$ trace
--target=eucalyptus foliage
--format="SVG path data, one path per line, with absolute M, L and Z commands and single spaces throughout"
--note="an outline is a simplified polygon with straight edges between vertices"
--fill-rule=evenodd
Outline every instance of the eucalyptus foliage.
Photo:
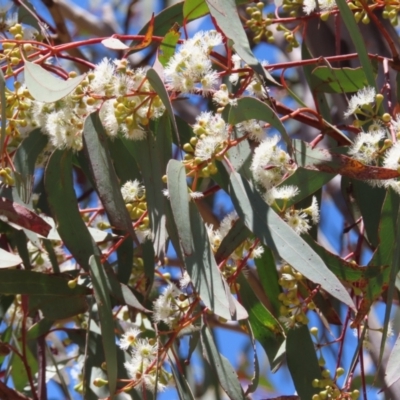
M 390 342 L 392 309 L 399 292 L 400 129 L 397 38 L 383 21 L 396 25 L 399 4 L 372 1 L 286 0 L 269 4 L 229 0 L 184 0 L 154 15 L 137 35 L 116 35 L 55 44 L 51 33 L 58 30 L 45 25 L 30 4 L 2 10 L 0 101 L 1 105 L 0 290 L 1 365 L 0 398 L 46 400 L 49 379 L 57 383 L 67 399 L 73 390 L 86 399 L 156 398 L 159 393 L 174 387 L 177 398 L 188 400 L 224 392 L 232 400 L 246 399 L 267 390 L 255 344 L 261 344 L 273 372 L 287 367 L 297 393 L 288 393 L 285 387 L 275 387 L 275 392 L 307 400 L 367 398 L 367 387 L 372 381 L 397 399 L 399 343 Z M 312 54 L 311 23 L 328 25 L 334 21 L 337 46 L 344 32 L 355 53 L 327 55 Z M 215 340 L 215 327 L 244 334 L 251 350 L 248 365 L 234 368 Z M 320 208 L 335 200 L 345 221 L 340 234 L 330 244 L 319 225 L 330 218 Z M 256 58 L 252 52 L 259 42 L 273 44 L 287 55 L 293 50 L 298 59 L 269 64 Z M 387 43 L 390 54 L 369 49 L 360 32 L 360 24 L 372 26 Z M 100 45 L 109 56 L 95 61 L 84 58 L 79 48 Z M 205 16 L 214 28 L 189 35 L 192 21 Z M 132 56 L 144 49 L 154 53 L 154 61 L 134 66 Z M 217 216 L 216 195 L 223 193 L 231 212 Z M 287 71 L 296 66 L 303 79 L 302 93 Z M 196 375 L 191 359 L 199 356 L 203 377 Z M 334 370 L 329 370 L 325 360 L 328 353 L 334 356 Z M 354 332 L 357 345 L 349 350 L 350 332 Z M 375 363 L 373 374 L 366 370 L 366 359 Z M 385 312 L 378 319 L 374 312 L 378 303 Z M 67 384 L 72 374 L 75 387 Z

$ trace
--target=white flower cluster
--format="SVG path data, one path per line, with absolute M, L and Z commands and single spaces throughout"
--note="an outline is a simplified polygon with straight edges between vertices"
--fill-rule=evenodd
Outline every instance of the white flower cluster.
M 265 130 L 264 132 L 263 124 L 256 120 L 252 119 L 253 120 L 244 121 L 236 125 L 238 132 L 243 133 L 241 134 L 247 133 L 249 134 L 249 138 L 257 142 L 261 142 L 265 135 Z
M 288 153 L 278 146 L 279 138 L 277 135 L 263 140 L 255 150 L 251 165 L 251 169 L 254 178 L 257 183 L 266 190 L 268 190 L 280 183 L 284 177 L 289 176 L 296 168 Z
M 129 181 L 125 182 L 121 188 L 121 193 L 124 201 L 127 203 L 133 202 L 141 200 L 145 192 L 144 186 L 140 184 L 140 182 L 139 181 L 135 179 L 134 181 Z
M 166 67 L 164 72 L 166 81 L 174 91 L 185 93 L 193 92 L 196 89 L 200 89 L 206 93 L 215 88 L 218 81 L 218 73 L 212 69 L 212 64 L 209 55 L 213 47 L 222 44 L 222 37 L 217 31 L 209 31 L 205 32 L 201 31 L 195 34 L 193 38 L 186 40 L 175 54 L 170 60 Z
M 232 226 L 238 218 L 236 212 L 232 212 L 225 216 L 221 222 L 219 229 L 214 230 L 212 225 L 206 225 L 208 235 L 211 245 L 213 252 L 216 253 L 221 243 L 224 238 L 229 232 L 231 230 Z M 230 256 L 230 260 L 227 261 L 228 266 L 229 264 L 235 265 L 235 261 L 239 261 L 246 257 L 251 258 L 260 258 L 264 250 L 262 246 L 257 246 L 253 248 L 254 240 L 248 240 L 240 246 Z
M 368 106 L 375 101 L 376 97 L 376 90 L 372 87 L 368 86 L 358 91 L 355 95 L 354 94 L 351 98 L 349 102 L 348 108 L 344 114 L 345 119 L 346 118 L 353 114 L 357 112 L 361 112 L 363 107 Z
M 210 159 L 216 154 L 223 149 L 224 143 L 228 137 L 228 126 L 219 114 L 214 114 L 211 112 L 203 112 L 196 118 L 196 122 L 193 127 L 194 133 L 199 137 L 195 149 L 195 157 L 202 161 L 205 161 Z
M 155 323 L 162 322 L 168 325 L 172 329 L 178 326 L 179 322 L 185 315 L 185 311 L 190 305 L 189 301 L 180 289 L 175 286 L 177 285 L 170 283 L 166 288 L 161 296 L 158 297 L 154 303 L 154 310 L 153 319 Z M 181 300 L 182 295 L 186 299 Z
M 28 132 L 36 127 L 41 127 L 44 133 L 48 135 L 53 146 L 57 148 L 70 148 L 79 151 L 82 147 L 82 132 L 85 118 L 101 106 L 100 117 L 108 135 L 114 137 L 120 132 L 126 137 L 133 140 L 142 140 L 146 135 L 146 127 L 150 119 L 158 119 L 163 113 L 165 108 L 160 99 L 154 92 L 145 75 L 144 69 L 131 70 L 126 65 L 126 60 L 112 62 L 105 57 L 85 78 L 81 83 L 72 93 L 61 100 L 53 103 L 45 103 L 30 99 L 28 95 L 24 97 L 24 105 L 26 118 L 21 130 Z M 26 86 L 21 86 L 16 93 L 26 93 Z
M 332 10 L 336 5 L 336 1 L 334 0 L 318 0 L 318 2 L 315 0 L 304 0 L 303 5 L 303 11 L 308 15 L 310 14 L 317 9 L 317 4 L 320 11 L 324 12 L 328 12 Z

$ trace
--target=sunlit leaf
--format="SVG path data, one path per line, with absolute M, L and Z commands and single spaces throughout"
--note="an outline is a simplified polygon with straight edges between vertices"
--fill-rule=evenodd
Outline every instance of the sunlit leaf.
M 312 250 L 310 246 L 301 239 L 264 201 L 258 192 L 251 186 L 249 182 L 236 173 L 231 173 L 230 184 L 230 193 L 236 210 L 245 224 L 263 243 L 269 247 L 294 268 L 300 272 L 306 277 L 316 284 L 320 284 L 323 289 L 350 307 L 354 309 L 354 304 L 348 293 L 343 286 L 335 276 L 326 266 L 318 255 Z
M 85 76 L 81 75 L 67 80 L 64 80 L 57 78 L 52 74 L 39 65 L 25 60 L 24 77 L 25 75 L 25 83 L 30 93 L 35 98 L 33 99 L 47 103 L 49 103 L 57 101 L 63 98 L 69 94 L 81 83 Z
M 180 37 L 179 29 L 179 25 L 175 25 L 168 31 L 160 45 L 159 51 L 158 58 L 161 64 L 165 67 L 175 52 L 175 49 Z
M 400 372 L 399 368 L 400 362 L 400 335 L 396 340 L 390 355 L 387 363 L 386 370 L 385 383 L 388 388 L 398 381 L 400 378 Z
M 183 6 L 183 14 L 184 20 L 190 20 L 198 18 L 203 16 L 209 12 L 207 4 L 205 0 L 185 0 Z
M 345 67 L 343 68 L 333 68 L 326 66 L 322 66 L 314 69 L 312 73 L 311 87 L 313 90 L 328 93 L 344 93 L 355 92 L 367 86 L 367 82 L 364 71 L 361 67 L 353 69 Z
M 22 263 L 22 259 L 19 255 L 13 254 L 5 250 L 0 248 L 0 269 L 5 268 L 9 268 L 18 265 Z
M 117 38 L 109 37 L 111 38 L 103 39 L 101 43 L 107 48 L 114 50 L 125 50 L 129 48 L 129 47 L 118 39 Z
M 172 159 L 167 166 L 168 188 L 171 206 L 175 222 L 177 226 L 183 251 L 185 255 L 191 255 L 194 247 L 191 229 L 189 209 L 189 197 L 186 179 L 186 172 L 182 163 Z

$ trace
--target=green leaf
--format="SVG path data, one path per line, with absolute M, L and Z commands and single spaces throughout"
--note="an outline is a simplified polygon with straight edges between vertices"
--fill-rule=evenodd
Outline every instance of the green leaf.
M 353 180 L 352 185 L 353 190 L 352 193 L 356 201 L 362 216 L 368 239 L 372 246 L 378 246 L 379 240 L 378 238 L 379 234 L 378 229 L 380 222 L 380 209 L 381 211 L 385 199 L 386 191 L 384 188 L 373 187 L 365 181 Z M 384 263 L 379 265 L 386 265 Z M 374 212 L 370 211 L 374 210 Z
M 213 369 L 216 374 L 217 374 L 218 380 L 222 388 L 232 400 L 245 400 L 245 396 L 235 371 L 228 360 L 224 356 L 219 353 L 210 330 L 204 325 L 201 332 L 201 336 L 203 345 L 203 353 L 205 358 Z
M 103 346 L 107 373 L 108 385 L 111 397 L 112 397 L 115 392 L 116 388 L 118 371 L 117 366 L 117 356 L 115 343 L 114 326 L 114 322 L 111 303 L 108 291 L 106 276 L 102 265 L 100 261 L 100 257 L 92 256 L 89 261 L 90 269 L 90 273 L 92 280 L 94 290 L 94 294 L 98 308 Z
M 12 358 L 11 369 L 11 375 L 14 386 L 17 391 L 23 392 L 25 388 L 28 383 L 28 377 L 26 367 L 22 361 L 20 357 L 14 354 Z M 28 346 L 26 346 L 26 364 L 29 366 L 31 375 L 34 376 L 38 370 L 38 365 L 37 360 L 32 353 Z M 18 339 L 18 348 L 22 348 L 22 342 Z M 28 391 L 31 392 L 30 385 Z
M 201 299 L 209 309 L 219 316 L 228 320 L 235 319 L 241 319 L 243 318 L 237 310 L 231 293 L 219 270 L 214 257 L 204 223 L 195 205 L 190 201 L 189 206 L 190 220 L 192 231 L 194 248 L 192 254 L 185 256 L 184 260 L 188 273 L 196 290 L 199 294 Z
M 264 306 L 256 296 L 253 290 L 244 276 L 240 274 L 237 281 L 240 285 L 240 289 L 239 293 L 241 302 L 248 312 L 249 316 L 249 321 L 255 338 L 257 339 L 264 349 L 271 365 L 284 339 L 283 330 L 279 322 L 275 318 Z M 267 296 L 271 296 L 269 292 Z
M 28 329 L 27 335 L 27 339 L 30 340 L 35 340 L 39 337 L 47 334 L 54 323 L 55 322 L 46 318 L 42 318 Z
M 351 262 L 347 261 L 336 255 L 330 252 L 313 240 L 310 235 L 303 235 L 302 238 L 321 258 L 332 272 L 340 279 L 348 283 L 354 283 L 356 282 L 365 284 L 370 280 L 385 274 L 385 267 L 380 265 L 376 266 L 361 267 Z
M 78 285 L 74 288 L 70 288 L 68 285 L 69 277 L 22 270 L 0 270 L 0 293 L 5 294 L 19 294 L 57 296 L 67 296 L 86 295 L 91 292 L 88 288 Z
M 381 179 L 389 179 L 398 177 L 399 173 L 395 170 L 379 167 L 365 165 L 358 161 L 345 155 L 331 152 L 325 149 L 314 149 L 308 144 L 300 140 L 293 140 L 294 154 L 296 162 L 299 166 L 310 169 L 317 169 L 321 171 L 334 174 L 338 174 L 360 180 Z
M 165 36 L 160 45 L 158 59 L 162 66 L 165 67 L 173 56 L 175 52 L 176 46 L 180 38 L 180 34 L 178 30 L 171 28 Z
M 385 380 L 386 388 L 388 388 L 398 381 L 400 378 L 400 372 L 399 368 L 400 362 L 400 336 L 398 336 L 390 354 L 386 368 L 385 375 Z
M 21 199 L 26 203 L 28 203 L 30 199 L 33 187 L 33 183 L 36 161 L 39 155 L 44 149 L 48 142 L 48 137 L 42 133 L 41 128 L 38 128 L 29 133 L 29 134 L 20 144 L 15 153 L 13 163 L 14 161 L 16 180 L 16 188 Z
M 326 266 L 318 255 L 312 250 L 310 246 L 301 239 L 264 201 L 258 192 L 252 187 L 248 181 L 236 173 L 231 173 L 229 192 L 236 210 L 239 216 L 245 224 L 263 243 L 269 247 L 293 267 L 313 282 L 322 286 L 320 287 L 353 309 L 354 309 L 354 304 L 348 293 L 336 277 Z
M 153 243 L 156 254 L 160 259 L 164 259 L 164 254 L 166 238 L 165 218 L 165 205 L 166 199 L 162 192 L 164 188 L 164 184 L 161 177 L 165 174 L 165 170 L 162 164 L 164 158 L 162 155 L 163 148 L 166 138 L 159 134 L 155 139 L 153 134 L 149 131 L 145 139 L 140 141 L 131 141 L 126 139 L 122 139 L 123 143 L 136 160 L 141 170 L 143 182 L 146 190 L 146 198 L 151 228 L 153 235 Z
M 282 303 L 278 299 L 278 297 L 281 292 L 281 288 L 278 282 L 279 277 L 277 271 L 274 257 L 272 252 L 270 248 L 263 246 L 264 250 L 260 258 L 254 258 L 259 279 L 260 282 L 264 290 L 265 294 L 267 294 L 276 316 L 280 314 L 280 307 Z
M 168 352 L 168 356 L 170 363 L 171 370 L 173 375 L 176 386 L 176 389 L 180 400 L 195 400 L 195 398 L 193 394 L 189 384 L 184 374 L 180 373 L 175 365 L 173 361 L 173 354 L 170 350 L 170 352 Z
M 311 77 L 311 89 L 317 91 L 327 93 L 346 93 L 355 92 L 367 86 L 367 82 L 364 71 L 361 67 L 353 69 L 348 67 L 340 68 L 332 68 L 328 66 L 323 66 L 313 69 Z
M 168 186 L 168 190 L 170 198 L 170 202 L 174 218 L 178 231 L 182 248 L 185 256 L 192 254 L 194 246 L 191 229 L 189 210 L 189 196 L 185 168 L 182 163 L 176 160 L 170 160 L 167 167 Z
M 233 42 L 233 47 L 236 52 L 243 60 L 247 64 L 261 77 L 261 80 L 267 79 L 277 85 L 279 85 L 270 74 L 266 71 L 258 60 L 254 55 L 250 47 L 248 39 L 238 14 L 236 5 L 234 0 L 206 0 L 211 16 L 215 19 L 218 26 L 225 36 Z
M 319 393 L 320 389 L 312 387 L 312 380 L 321 378 L 321 373 L 313 342 L 312 341 L 307 325 L 301 325 L 300 327 L 289 330 L 287 335 L 286 344 L 286 356 L 288 367 L 298 394 L 301 399 L 311 399 L 313 395 Z
M 389 283 L 387 288 L 386 299 L 386 305 L 383 325 L 383 329 L 380 350 L 378 365 L 380 365 L 383 355 L 385 347 L 388 331 L 389 324 L 391 313 L 392 306 L 395 293 L 396 286 L 395 285 L 396 281 L 396 277 L 400 270 L 400 231 L 399 227 L 400 221 L 400 206 L 397 210 L 397 215 L 395 224 L 395 228 L 393 232 L 394 242 L 390 266 L 390 270 Z M 397 207 L 399 203 L 398 198 L 397 201 L 392 202 L 394 206 Z M 392 188 L 387 190 L 389 193 L 393 192 Z M 387 227 L 389 233 L 392 229 L 392 227 Z M 396 212 L 396 208 L 390 213 Z M 388 197 L 394 195 L 392 194 L 388 194 Z
M 57 223 L 57 230 L 64 243 L 82 268 L 89 270 L 89 258 L 94 254 L 101 254 L 89 233 L 88 229 L 82 219 L 79 210 L 73 184 L 72 167 L 72 151 L 67 151 L 55 150 L 49 160 L 45 173 L 45 186 L 48 200 L 53 216 Z
M 89 162 L 94 184 L 111 224 L 114 228 L 123 230 L 130 233 L 132 237 L 136 237 L 129 214 L 125 206 L 117 176 L 107 147 L 107 136 L 100 120 L 99 113 L 96 112 L 89 115 L 85 120 L 83 133 L 84 147 Z
M 377 227 L 377 232 L 379 236 L 377 242 L 379 243 L 374 253 L 369 265 L 376 265 L 380 266 L 391 265 L 393 255 L 393 251 L 396 245 L 396 237 L 397 227 L 396 225 L 397 215 L 400 205 L 400 196 L 392 190 L 387 190 L 380 216 L 379 227 Z M 377 211 L 380 208 L 371 207 L 371 210 L 375 211 L 370 213 L 379 215 Z M 369 198 L 363 199 L 366 204 Z
M 163 9 L 160 13 L 156 15 L 154 21 L 154 25 L 153 36 L 159 36 L 163 37 L 170 29 L 175 23 L 182 25 L 183 19 L 183 2 L 179 2 L 171 6 Z M 145 35 L 148 30 L 149 26 L 149 22 L 140 30 L 139 35 Z M 133 41 L 129 47 L 133 47 L 134 43 Z
M 179 133 L 175 119 L 175 117 L 169 95 L 167 91 L 163 82 L 158 73 L 154 68 L 149 68 L 146 73 L 146 76 L 152 87 L 158 95 L 163 103 L 167 111 L 174 130 L 177 137 L 179 137 Z
M 22 259 L 19 255 L 13 254 L 5 250 L 0 248 L 0 269 L 13 267 L 22 263 Z
M 45 317 L 51 320 L 60 320 L 73 317 L 79 314 L 85 313 L 88 309 L 88 305 L 85 296 L 53 296 L 38 294 L 29 296 L 29 308 L 30 312 L 40 309 Z
M 253 119 L 264 121 L 269 123 L 273 127 L 279 131 L 289 150 L 292 147 L 291 140 L 287 133 L 285 128 L 275 112 L 265 103 L 253 97 L 243 97 L 237 100 L 237 105 L 233 106 L 229 104 L 225 107 L 222 116 L 230 125 L 235 125 L 241 122 Z
M 358 54 L 361 66 L 364 72 L 368 82 L 369 86 L 376 88 L 375 78 L 371 62 L 368 56 L 368 52 L 362 36 L 360 31 L 358 27 L 353 14 L 345 0 L 337 0 L 337 5 L 340 11 L 341 17 L 350 35 L 352 41 Z
M 128 181 L 137 179 L 139 182 L 141 179 L 141 175 L 136 161 L 132 154 L 128 150 L 121 140 L 118 138 L 113 139 L 109 138 L 107 141 L 107 146 L 109 150 L 111 158 L 113 162 L 115 170 L 118 176 L 121 186 Z
M 278 187 L 290 185 L 297 186 L 301 191 L 294 197 L 285 202 L 286 207 L 296 204 L 302 200 L 305 199 L 316 192 L 332 179 L 334 178 L 334 174 L 308 169 L 302 167 L 298 167 L 295 172 L 283 181 Z M 277 200 L 278 205 L 283 205 L 283 201 Z
M 82 75 L 66 80 L 59 79 L 39 65 L 25 60 L 25 66 L 24 71 L 25 83 L 30 93 L 35 98 L 33 99 L 47 103 L 55 102 L 62 99 L 73 91 L 82 81 L 86 77 Z
M 205 0 L 185 0 L 183 6 L 183 14 L 184 20 L 191 20 L 196 19 L 203 16 L 210 12 L 209 11 L 207 4 Z
M 215 257 L 218 262 L 229 257 L 236 249 L 242 243 L 251 235 L 251 233 L 244 224 L 241 219 L 236 220 L 231 228 L 227 234 L 223 239 L 215 255 Z

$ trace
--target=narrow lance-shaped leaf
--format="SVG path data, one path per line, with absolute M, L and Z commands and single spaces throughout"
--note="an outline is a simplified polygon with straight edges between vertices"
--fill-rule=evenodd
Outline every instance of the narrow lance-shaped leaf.
M 254 292 L 245 277 L 241 274 L 238 278 L 238 282 L 240 285 L 240 298 L 243 305 L 249 313 L 249 321 L 255 338 L 257 339 L 264 349 L 268 357 L 269 361 L 272 365 L 274 359 L 284 339 L 283 329 L 280 324 L 276 319 L 264 306 L 256 296 Z
M 142 173 L 142 177 L 146 192 L 146 198 L 155 251 L 159 259 L 163 259 L 166 238 L 165 217 L 165 204 L 166 200 L 162 192 L 164 185 L 162 181 L 162 176 L 166 173 L 163 169 L 161 152 L 159 141 L 163 141 L 165 138 L 159 137 L 155 138 L 152 132 L 148 131 L 146 139 L 139 141 L 131 141 L 126 139 L 122 139 L 123 143 L 136 160 Z
M 33 182 L 36 162 L 39 155 L 44 149 L 48 142 L 48 136 L 43 134 L 40 128 L 38 128 L 29 133 L 29 134 L 20 144 L 15 153 L 13 162 L 15 167 L 16 186 L 19 196 L 23 202 L 28 203 L 30 199 L 33 187 Z
M 321 373 L 313 342 L 312 341 L 307 325 L 302 325 L 302 326 L 289 330 L 286 341 L 286 356 L 288 367 L 290 372 L 297 392 L 301 399 L 311 399 L 313 395 L 318 393 L 320 389 L 312 387 L 313 379 L 321 379 Z
M 237 375 L 231 364 L 224 356 L 219 353 L 209 328 L 204 325 L 201 332 L 201 337 L 202 339 L 204 356 L 217 375 L 219 383 L 231 400 L 245 400 L 245 396 Z
M 151 85 L 158 95 L 162 101 L 168 113 L 174 130 L 178 139 L 179 137 L 179 133 L 176 122 L 169 95 L 159 74 L 155 68 L 151 68 L 146 71 L 146 76 L 149 81 Z
M 239 312 L 244 310 L 237 309 L 233 298 L 226 283 L 224 282 L 215 260 L 204 224 L 196 207 L 191 201 L 189 204 L 190 220 L 193 237 L 194 250 L 192 254 L 183 258 L 186 268 L 196 290 L 199 294 L 201 299 L 205 304 L 209 308 L 217 315 L 229 320 L 246 318 L 247 315 L 241 316 Z
M 337 5 L 340 11 L 340 14 L 353 42 L 359 57 L 360 63 L 364 71 L 369 85 L 376 88 L 376 84 L 372 66 L 371 62 L 368 55 L 368 52 L 361 33 L 359 27 L 358 27 L 353 14 L 345 0 L 337 0 Z
M 175 222 L 177 226 L 182 247 L 185 255 L 191 255 L 193 251 L 193 240 L 191 230 L 189 207 L 189 197 L 186 179 L 186 172 L 182 163 L 175 160 L 170 160 L 167 167 L 168 186 L 168 190 L 171 202 L 170 202 Z
M 248 228 L 266 245 L 274 251 L 283 259 L 298 271 L 313 282 L 320 285 L 326 291 L 353 309 L 354 309 L 354 304 L 347 291 L 336 277 L 326 266 L 318 255 L 311 249 L 309 245 L 302 240 L 265 202 L 260 195 L 250 184 L 250 183 L 238 174 L 233 172 L 230 179 L 230 192 L 234 206 L 240 217 Z
M 388 388 L 398 381 L 400 378 L 400 372 L 399 368 L 400 362 L 400 336 L 398 336 L 392 350 L 390 355 L 388 361 L 386 368 L 386 373 L 385 382 Z
M 90 167 L 96 189 L 113 227 L 129 232 L 132 237 L 136 237 L 129 214 L 125 206 L 117 176 L 107 147 L 107 137 L 98 112 L 89 115 L 86 119 L 84 125 L 83 136 L 85 147 L 85 151 L 89 160 Z
M 90 235 L 86 226 L 81 217 L 76 199 L 73 182 L 72 171 L 72 151 L 66 151 L 56 150 L 49 159 L 45 173 L 45 186 L 48 197 L 49 204 L 53 215 L 57 223 L 57 230 L 64 243 L 77 261 L 84 269 L 88 270 L 89 266 L 88 262 L 91 255 L 96 251 L 100 254 L 97 246 L 93 246 L 93 240 Z
M 111 303 L 108 291 L 104 270 L 99 257 L 92 256 L 89 261 L 91 278 L 93 283 L 94 293 L 99 313 L 102 339 L 107 371 L 108 384 L 111 397 L 114 393 L 116 388 L 118 370 L 117 372 L 117 356 L 115 343 L 114 326 L 114 322 Z
M 254 55 L 250 47 L 248 39 L 237 11 L 237 7 L 234 0 L 206 0 L 211 16 L 215 19 L 219 27 L 229 40 L 230 39 L 233 43 L 233 47 L 237 53 L 261 78 L 261 80 L 267 79 L 279 85 L 270 74 L 266 71 L 258 60 Z
M 48 103 L 55 102 L 62 99 L 69 94 L 81 83 L 85 76 L 81 75 L 67 80 L 64 80 L 57 78 L 52 74 L 39 65 L 25 60 L 24 76 L 26 85 L 30 93 L 36 100 Z

